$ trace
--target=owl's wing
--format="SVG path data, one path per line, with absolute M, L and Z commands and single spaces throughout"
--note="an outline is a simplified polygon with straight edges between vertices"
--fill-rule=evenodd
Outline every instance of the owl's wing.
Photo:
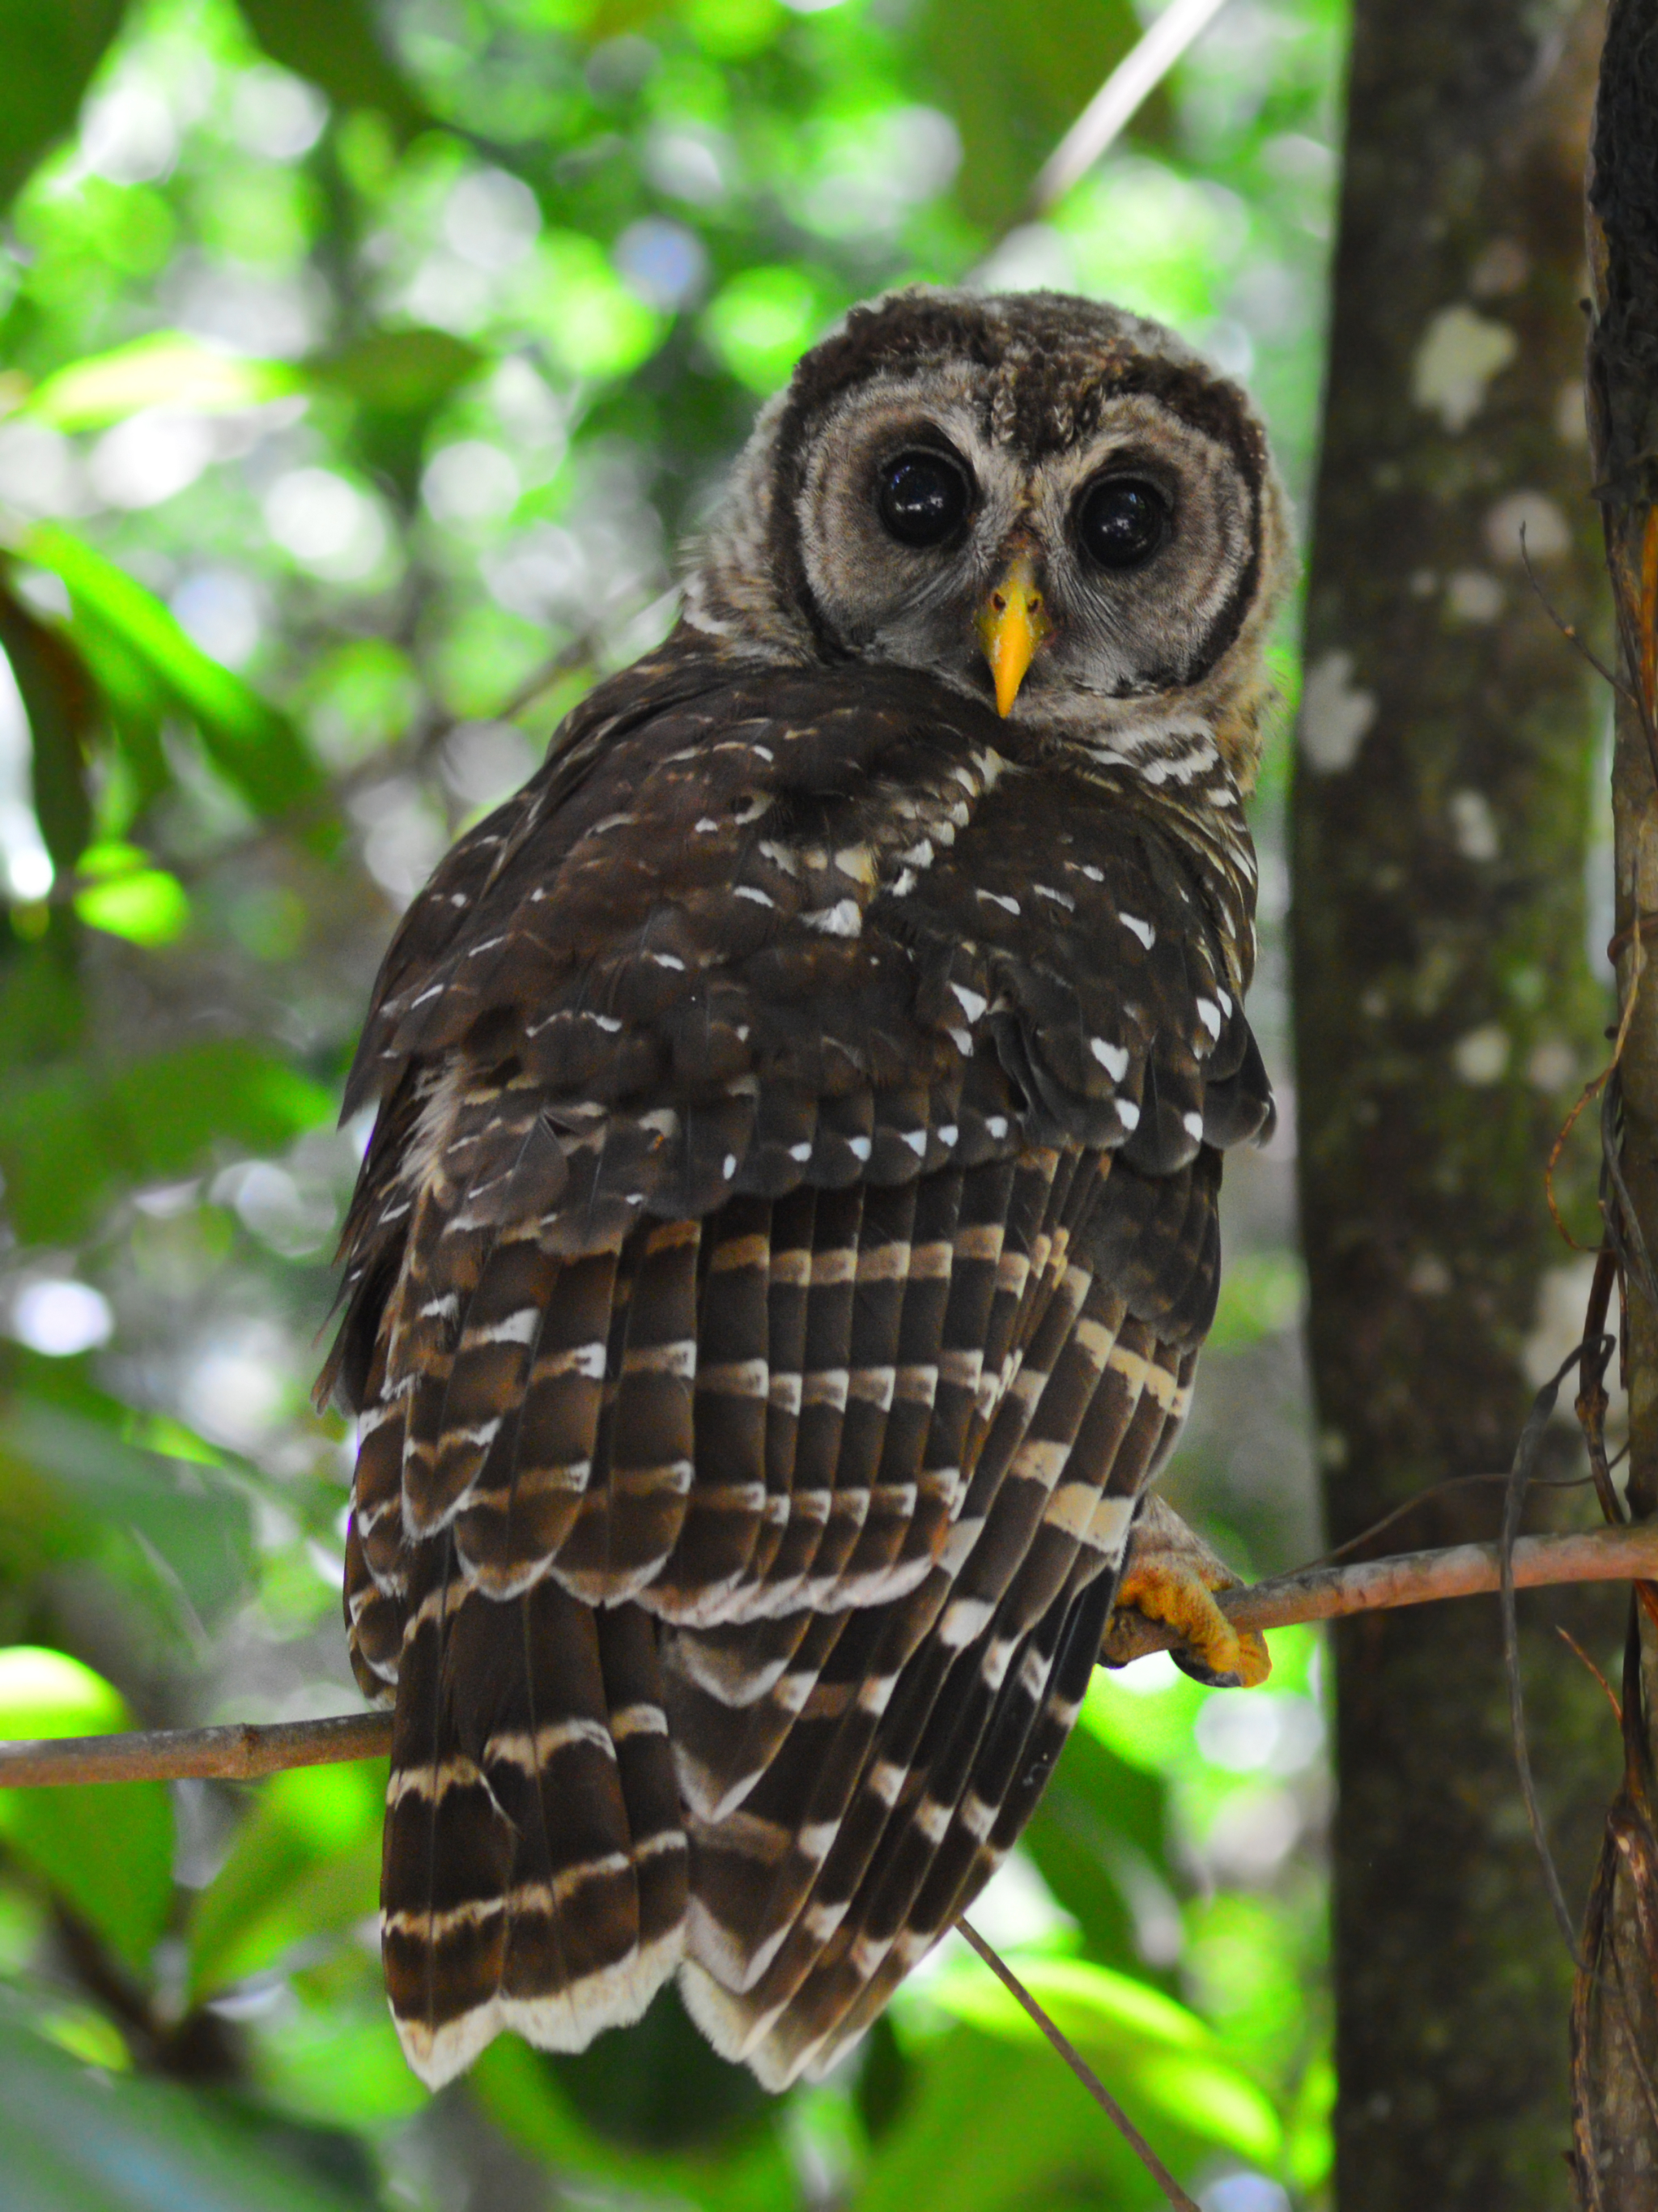
M 387 1093 L 348 1232 L 348 1311 L 336 1369 L 364 1419 L 347 1563 L 354 1658 L 367 1688 L 399 1690 L 386 1876 L 387 1978 L 414 2057 L 434 2078 L 455 2070 L 504 2021 L 565 2048 L 641 2008 L 683 1942 L 701 1970 L 691 1995 L 711 2034 L 779 2079 L 855 2032 L 902 1968 L 936 1899 L 975 1886 L 1026 1815 L 1093 1654 L 1137 1491 L 1177 1421 L 1214 1292 L 1218 1142 L 1266 1111 L 1225 937 L 1166 836 L 1126 805 L 1073 820 L 995 754 L 998 724 L 920 679 L 688 674 L 673 660 L 598 694 L 587 742 L 450 857 L 395 945 L 359 1064 Z

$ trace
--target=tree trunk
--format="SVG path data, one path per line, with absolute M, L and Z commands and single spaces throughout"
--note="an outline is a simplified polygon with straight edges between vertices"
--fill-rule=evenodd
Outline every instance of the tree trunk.
M 1339 1544 L 1437 1482 L 1507 1468 L 1537 1382 L 1542 1322 L 1556 1316 L 1557 1359 L 1575 1342 L 1583 1304 L 1545 1208 L 1541 1174 L 1558 1126 L 1600 1055 L 1605 1008 L 1585 961 L 1584 870 L 1594 757 L 1605 700 L 1528 586 L 1520 540 L 1555 609 L 1594 632 L 1600 592 L 1581 407 L 1582 176 L 1601 10 L 1580 0 L 1357 0 L 1324 449 L 1310 564 L 1305 678 L 1293 820 L 1301 1193 L 1310 1286 L 1310 1345 L 1331 1538 Z M 1570 2135 L 1566 2049 L 1572 1962 L 1553 1922 L 1515 1785 L 1496 1601 L 1476 1601 L 1347 1623 L 1336 1634 L 1339 1807 L 1334 1835 L 1340 2212 L 1511 2212 L 1562 2204 Z M 1575 1591 L 1521 1600 L 1522 1661 L 1540 1801 L 1570 1899 L 1582 1897 L 1619 1751 L 1601 1694 L 1552 1632 L 1561 1621 L 1605 1664 L 1619 1644 L 1619 1596 Z M 1495 1534 L 1501 1486 L 1467 1485 L 1424 1503 L 1387 1541 L 1426 1545 Z M 1567 1430 L 1551 1431 L 1544 1472 L 1558 1472 L 1575 1452 Z M 1588 1493 L 1570 1493 L 1565 1514 L 1588 1526 Z M 1599 1234 L 1579 1190 L 1579 1233 Z
M 1619 1069 L 1617 1142 L 1629 1210 L 1617 1197 L 1609 1210 L 1626 1253 L 1631 1443 L 1628 1505 L 1635 1519 L 1658 1513 L 1658 1314 L 1638 1248 L 1658 1254 L 1658 997 L 1651 965 L 1658 948 L 1649 919 L 1658 911 L 1658 666 L 1653 647 L 1658 591 L 1658 0 L 1615 0 L 1610 8 L 1587 195 L 1593 302 L 1587 385 L 1593 471 L 1601 503 L 1619 638 L 1613 786 L 1619 999 L 1629 1014 Z M 1649 1612 L 1636 1609 L 1625 1678 L 1625 1783 L 1612 1808 L 1586 1929 L 1575 2016 L 1575 2080 L 1580 2202 L 1593 2212 L 1658 2212 L 1658 1787 L 1655 1786 L 1654 1724 L 1658 1710 L 1658 1642 Z

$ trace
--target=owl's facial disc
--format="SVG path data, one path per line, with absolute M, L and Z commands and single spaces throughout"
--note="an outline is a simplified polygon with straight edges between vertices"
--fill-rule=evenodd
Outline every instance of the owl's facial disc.
M 1201 677 L 1236 634 L 1238 605 L 1254 596 L 1256 493 L 1228 446 L 1150 393 L 1126 392 L 1102 402 L 1086 434 L 1033 452 L 996 431 L 985 396 L 983 371 L 965 362 L 937 364 L 924 376 L 878 375 L 839 395 L 812 436 L 793 504 L 801 568 L 818 624 L 836 647 L 857 658 L 926 670 L 1025 719 L 1066 720 L 1098 714 L 1103 702 L 1179 690 Z

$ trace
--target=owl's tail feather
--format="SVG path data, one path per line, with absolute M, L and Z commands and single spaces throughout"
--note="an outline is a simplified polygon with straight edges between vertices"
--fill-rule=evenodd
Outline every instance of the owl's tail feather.
M 509 1601 L 489 1599 L 462 1577 L 446 1534 L 418 1549 L 397 1695 L 382 1877 L 382 1950 L 393 2017 L 410 2065 L 433 2087 L 461 2073 L 505 2027 L 547 2050 L 583 2048 L 602 2028 L 637 2020 L 681 1955 L 689 1860 L 664 1711 L 654 1623 L 632 1605 L 596 1612 L 548 1579 Z

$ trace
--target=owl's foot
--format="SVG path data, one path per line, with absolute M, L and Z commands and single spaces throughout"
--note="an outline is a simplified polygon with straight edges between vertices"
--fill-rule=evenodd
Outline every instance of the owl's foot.
M 1146 1622 L 1165 1625 L 1180 1637 L 1170 1655 L 1184 1671 L 1211 1686 L 1253 1687 L 1264 1681 L 1272 1664 L 1265 1638 L 1257 1632 L 1236 1630 L 1216 1601 L 1214 1592 L 1241 1588 L 1240 1579 L 1172 1509 L 1155 1496 L 1145 1502 L 1136 1521 L 1110 1622 L 1101 1647 L 1102 1664 L 1125 1665 L 1147 1649 L 1142 1635 Z

